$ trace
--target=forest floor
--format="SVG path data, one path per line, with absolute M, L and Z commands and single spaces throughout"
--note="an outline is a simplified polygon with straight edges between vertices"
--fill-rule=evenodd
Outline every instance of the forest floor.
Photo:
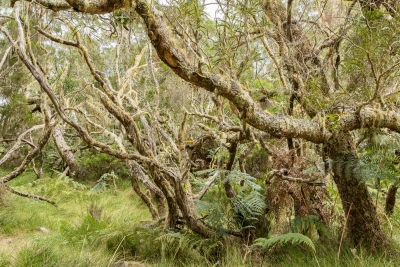
M 57 207 L 45 202 L 21 197 L 0 191 L 0 267 L 14 267 L 35 266 L 39 267 L 56 266 L 198 266 L 399 266 L 400 260 L 400 213 L 398 205 L 390 219 L 382 215 L 383 227 L 392 240 L 391 248 L 383 252 L 371 254 L 358 248 L 352 248 L 345 242 L 339 242 L 337 236 L 323 240 L 314 240 L 316 247 L 316 254 L 299 245 L 281 246 L 268 251 L 240 246 L 231 241 L 225 242 L 223 251 L 207 253 L 204 247 L 205 242 L 198 237 L 176 233 L 165 234 L 160 227 L 149 225 L 151 217 L 147 209 L 133 193 L 129 181 L 117 180 L 117 194 L 112 188 L 99 192 L 92 192 L 93 184 L 78 183 L 66 177 L 57 177 L 57 174 L 37 180 L 33 173 L 28 172 L 7 184 L 17 190 L 41 195 L 57 202 Z

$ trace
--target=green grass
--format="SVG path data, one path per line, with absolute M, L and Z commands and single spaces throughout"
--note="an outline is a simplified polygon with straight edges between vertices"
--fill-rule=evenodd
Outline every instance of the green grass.
M 6 199 L 6 206 L 2 206 L 0 212 L 0 266 L 107 266 L 111 260 L 118 260 L 120 253 L 111 245 L 107 245 L 107 239 L 113 239 L 115 243 L 119 243 L 118 237 L 124 238 L 124 232 L 128 232 L 143 220 L 150 220 L 151 216 L 138 198 L 134 198 L 132 189 L 127 181 L 118 181 L 118 194 L 116 196 L 112 190 L 107 190 L 101 193 L 92 194 L 89 188 L 78 186 L 68 179 L 60 180 L 53 178 L 43 178 L 37 181 L 34 174 L 27 172 L 8 184 L 16 190 L 33 193 L 49 198 L 57 203 L 56 207 L 45 202 L 16 196 L 7 192 Z M 49 233 L 41 232 L 40 227 L 48 229 Z
M 322 239 L 314 236 L 313 241 L 316 246 L 315 254 L 307 247 L 297 244 L 281 244 L 265 249 L 240 245 L 240 240 L 232 238 L 224 240 L 205 240 L 188 232 L 176 233 L 167 233 L 161 228 L 146 226 L 146 221 L 150 221 L 151 217 L 147 209 L 133 193 L 129 181 L 118 180 L 118 192 L 116 196 L 111 188 L 101 193 L 91 193 L 90 188 L 66 178 L 60 180 L 47 177 L 37 180 L 32 172 L 27 172 L 8 184 L 17 190 L 38 194 L 53 200 L 57 203 L 56 207 L 44 202 L 21 197 L 8 193 L 6 195 L 6 206 L 0 206 L 0 267 L 49 266 L 113 266 L 114 262 L 125 260 L 139 261 L 149 266 L 288 266 L 330 266 L 397 266 L 400 261 L 399 233 L 400 215 L 397 206 L 394 215 L 389 219 L 383 215 L 381 219 L 383 228 L 392 238 L 392 248 L 377 254 L 371 254 L 359 248 L 353 248 L 344 240 L 341 245 L 337 236 L 328 236 Z M 49 233 L 41 232 L 40 227 L 48 229 Z M 339 246 L 341 251 L 338 258 Z

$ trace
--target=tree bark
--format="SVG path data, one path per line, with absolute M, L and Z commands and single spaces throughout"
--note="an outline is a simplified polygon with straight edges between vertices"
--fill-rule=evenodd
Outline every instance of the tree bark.
M 327 151 L 329 156 L 333 161 L 333 177 L 340 195 L 347 222 L 343 224 L 347 225 L 349 236 L 356 245 L 361 245 L 374 249 L 382 248 L 388 245 L 388 240 L 381 229 L 376 210 L 366 185 L 362 180 L 357 169 L 359 165 L 359 161 L 355 146 L 350 133 L 343 133 L 332 139 L 327 142 Z
M 74 177 L 75 177 L 79 176 L 80 172 L 79 168 L 76 163 L 76 158 L 74 154 L 72 149 L 69 146 L 65 140 L 62 131 L 62 126 L 59 124 L 54 128 L 52 136 L 57 149 L 60 155 L 63 160 L 67 165 L 69 168 L 69 176 Z
M 165 208 L 166 197 L 158 186 L 152 182 L 148 176 L 144 173 L 139 163 L 135 161 L 130 161 L 129 166 L 131 170 L 131 179 L 139 180 L 145 185 L 146 189 L 150 191 L 151 195 L 153 195 L 155 199 L 157 207 L 157 212 L 156 210 L 157 217 L 164 217 L 166 214 L 166 206 Z M 132 180 L 132 185 L 134 190 L 143 200 L 149 207 L 152 214 L 155 213 L 149 205 L 153 206 L 151 199 L 143 199 L 148 197 L 142 193 L 142 195 L 139 195 L 138 190 L 139 186 L 136 182 Z
M 159 216 L 157 209 L 154 206 L 150 198 L 144 193 L 142 191 L 139 184 L 137 175 L 134 171 L 132 166 L 130 164 L 130 173 L 131 183 L 132 187 L 135 192 L 142 200 L 146 205 L 148 208 L 152 216 L 153 221 L 154 220 L 156 220 L 160 217 Z
M 396 199 L 396 194 L 398 189 L 398 185 L 394 184 L 392 184 L 389 189 L 387 194 L 385 206 L 385 211 L 387 215 L 391 215 L 393 213 L 395 205 Z

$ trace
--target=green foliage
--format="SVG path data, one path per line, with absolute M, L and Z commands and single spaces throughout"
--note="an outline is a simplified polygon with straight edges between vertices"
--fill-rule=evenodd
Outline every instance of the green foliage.
M 123 256 L 123 258 L 135 258 L 140 260 L 144 260 L 148 261 L 153 260 L 161 260 L 161 248 L 162 244 L 155 240 L 162 234 L 162 229 L 157 227 L 147 227 L 136 225 L 135 227 L 119 229 L 105 236 L 105 241 L 108 251 L 118 255 Z
M 259 238 L 255 240 L 253 246 L 260 246 L 266 249 L 276 245 L 283 245 L 288 243 L 295 244 L 302 244 L 309 248 L 314 254 L 316 252 L 315 245 L 312 240 L 308 237 L 302 234 L 298 233 L 288 233 L 282 235 L 276 236 L 268 239 L 264 238 Z
M 300 266 L 318 266 L 313 256 L 304 252 L 303 246 L 283 246 L 284 242 L 276 242 L 272 251 L 257 250 L 255 245 L 244 263 L 243 245 L 233 239 L 204 239 L 186 232 L 164 234 L 162 227 L 150 226 L 142 226 L 142 221 L 150 218 L 148 212 L 137 197 L 132 200 L 132 189 L 127 181 L 119 180 L 120 193 L 117 197 L 109 191 L 82 197 L 78 191 L 74 191 L 72 183 L 63 188 L 64 192 L 76 192 L 69 196 L 59 193 L 57 209 L 45 203 L 10 195 L 10 206 L 0 208 L 0 241 L 5 235 L 13 238 L 12 243 L 0 247 L 0 266 L 14 267 L 27 266 L 49 267 L 54 266 L 106 266 L 118 261 L 129 260 L 140 261 L 150 266 L 212 266 L 219 261 L 219 266 L 291 266 L 294 262 Z M 337 258 L 338 242 L 336 237 L 326 240 L 321 238 L 313 244 L 319 247 L 315 255 L 318 259 L 320 266 L 396 266 L 399 259 L 396 241 L 393 242 L 394 250 L 388 250 L 385 254 L 371 255 L 359 250 L 352 254 L 350 244 L 343 242 L 340 259 Z M 12 181 L 15 187 L 27 186 L 35 178 L 33 173 L 28 173 Z M 203 201 L 205 203 L 196 203 L 196 209 L 204 204 L 203 210 L 207 213 L 207 206 L 224 216 L 218 203 L 210 203 Z M 398 238 L 399 215 L 395 212 L 390 219 L 393 226 L 394 241 Z M 54 182 L 65 183 L 61 180 L 44 178 L 41 185 Z M 61 232 L 61 221 L 68 222 L 67 233 Z M 38 225 L 50 229 L 50 233 L 46 234 L 37 230 Z M 102 216 L 92 208 L 93 203 L 102 208 Z M 105 222 L 103 230 L 100 221 Z M 303 244 L 295 241 L 295 245 Z M 221 225 L 228 224 L 225 220 Z M 202 219 L 207 220 L 211 215 Z M 9 253 L 12 247 L 16 248 Z
M 120 10 L 113 12 L 113 14 L 114 20 L 117 25 L 121 25 L 126 27 L 126 26 L 132 22 L 130 17 L 122 11 Z
M 219 201 L 217 202 L 215 197 L 211 197 L 209 203 L 206 196 L 202 201 L 196 199 L 196 209 L 208 224 L 214 227 L 220 235 L 224 235 L 225 233 L 223 229 L 233 221 L 239 229 L 242 230 L 254 228 L 258 221 L 260 216 L 263 216 L 266 207 L 264 195 L 259 192 L 264 188 L 258 183 L 258 180 L 250 175 L 236 170 L 233 171 L 210 169 L 195 172 L 192 176 L 192 183 L 197 187 L 202 188 L 204 183 L 195 178 L 204 175 L 212 175 L 216 172 L 225 177 L 220 183 L 222 188 L 223 183 L 229 182 L 235 189 L 237 197 L 233 199 L 226 199 L 225 191 L 214 192 L 218 197 Z M 230 212 L 226 212 L 225 206 L 230 203 L 231 208 Z
M 74 193 L 77 196 L 81 196 L 85 193 L 83 191 L 87 189 L 88 187 L 66 176 L 61 175 L 58 179 L 45 178 L 32 181 L 26 184 L 19 187 L 19 190 L 26 191 L 34 194 L 41 195 L 56 201 L 61 198 L 72 198 Z
M 91 214 L 87 214 L 84 218 L 82 224 L 76 227 L 72 225 L 66 221 L 61 221 L 60 232 L 66 239 L 68 242 L 75 243 L 81 243 L 82 245 L 86 245 L 93 244 L 99 241 L 101 236 L 104 235 L 108 225 L 105 221 L 101 220 L 96 220 Z
M 262 190 L 262 187 L 256 182 L 257 180 L 256 178 L 246 173 L 240 171 L 234 170 L 232 171 L 221 171 L 226 173 L 226 176 L 222 183 L 230 182 L 232 184 L 236 184 L 240 186 L 239 189 L 239 193 L 240 193 L 251 190 L 252 191 L 258 191 Z
M 343 67 L 341 75 L 343 81 L 347 74 L 347 84 L 345 84 L 347 94 L 343 96 L 349 99 L 349 93 L 353 94 L 353 98 L 365 101 L 371 99 L 374 95 L 376 90 L 383 92 L 384 88 L 388 88 L 394 85 L 398 76 L 398 68 L 392 68 L 399 61 L 400 47 L 398 44 L 400 40 L 399 36 L 399 20 L 390 18 L 388 16 L 384 16 L 381 10 L 376 10 L 372 11 L 365 11 L 363 16 L 356 17 L 353 21 L 352 30 L 349 34 L 349 42 L 342 43 L 344 48 L 341 67 Z M 379 75 L 379 81 L 377 84 L 376 75 Z M 376 74 L 377 70 L 380 73 Z
M 364 15 L 366 18 L 366 19 L 371 21 L 383 19 L 384 17 L 384 15 L 382 11 L 377 9 L 373 10 L 370 10 L 364 11 Z
M 64 92 L 65 94 L 70 93 L 74 91 L 75 91 L 79 84 L 79 81 L 76 80 L 68 76 L 62 81 Z
M 4 253 L 0 253 L 0 267 L 7 267 L 11 266 L 11 263 L 9 259 L 8 259 L 6 254 Z
M 399 166 L 395 164 L 398 159 L 395 154 L 395 150 L 400 148 L 400 135 L 394 133 L 390 134 L 386 134 L 380 130 L 370 129 L 365 132 L 366 141 L 364 145 L 360 147 L 360 163 L 357 171 L 362 175 L 364 181 L 369 180 L 373 180 L 378 187 L 382 181 L 397 183 L 400 172 Z
M 267 173 L 269 172 L 269 156 L 270 156 L 266 151 L 260 144 L 256 144 L 249 155 L 246 159 L 246 169 L 249 174 L 254 177 L 258 179 L 258 181 L 262 180 L 263 176 Z
M 264 198 L 266 198 L 263 195 L 256 191 L 250 191 L 252 192 L 244 197 L 238 197 L 237 199 L 233 199 L 231 202 L 235 220 L 239 224 L 240 228 L 245 229 L 250 228 L 254 228 L 259 219 L 259 217 L 264 215 L 264 213 L 266 206 Z
M 220 253 L 222 243 L 215 239 L 206 239 L 202 238 L 197 235 L 190 234 L 176 233 L 167 233 L 156 239 L 162 244 L 161 254 L 162 252 L 162 258 L 173 262 L 180 263 L 179 265 L 184 266 L 189 263 L 201 263 L 210 259 L 210 256 L 214 256 Z
M 215 229 L 219 236 L 223 236 L 226 234 L 224 228 L 227 224 L 228 223 L 228 219 L 222 211 L 220 205 L 217 203 L 210 202 L 199 200 L 195 200 L 196 210 L 203 218 L 204 222 L 211 226 Z
M 291 232 L 296 233 L 301 233 L 307 235 L 310 239 L 312 236 L 313 229 L 321 233 L 327 234 L 327 230 L 325 226 L 317 216 L 313 215 L 308 215 L 303 217 L 301 216 L 297 216 L 293 219 L 290 222 L 290 226 Z
M 106 154 L 100 153 L 94 150 L 87 150 L 82 152 L 77 161 L 77 165 L 83 172 L 79 178 L 92 181 L 97 181 L 102 175 L 106 173 L 110 173 L 114 170 L 115 175 L 122 178 L 127 177 L 129 172 L 127 167 L 124 161 L 115 158 Z
M 155 93 L 155 89 L 152 88 L 148 90 L 147 89 L 145 99 L 150 102 L 151 101 L 154 99 Z
M 16 266 L 26 267 L 31 266 L 39 267 L 42 266 L 56 266 L 59 262 L 60 259 L 56 256 L 55 248 L 51 248 L 47 246 L 43 247 L 37 246 L 33 246 L 28 248 L 22 249 L 19 253 L 16 263 Z
M 108 182 L 112 182 L 114 185 L 117 179 L 118 181 L 119 177 L 116 175 L 115 175 L 114 171 L 111 171 L 111 173 L 107 173 L 103 174 L 97 182 L 95 186 L 92 187 L 91 192 L 96 193 L 98 193 L 106 190 L 108 185 Z
M 22 245 L 8 266 L 9 267 L 43 267 L 66 266 L 75 266 L 79 267 L 90 266 L 107 266 L 109 256 L 103 250 L 91 251 L 83 251 L 81 246 L 72 246 L 69 244 L 63 244 L 60 240 L 60 236 L 56 234 L 49 234 L 45 237 L 31 236 L 31 242 Z

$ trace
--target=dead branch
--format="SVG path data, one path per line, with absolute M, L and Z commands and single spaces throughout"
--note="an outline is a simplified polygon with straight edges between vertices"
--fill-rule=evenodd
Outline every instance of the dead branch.
M 55 206 L 56 206 L 56 203 L 53 201 L 48 199 L 41 196 L 36 195 L 27 193 L 20 192 L 15 190 L 9 186 L 3 183 L 2 182 L 2 186 L 3 186 L 9 191 L 14 194 L 24 197 L 31 198 L 31 199 L 35 199 L 47 202 Z
M 202 198 L 206 193 L 210 187 L 215 181 L 218 177 L 219 173 L 217 170 L 206 182 L 204 186 L 200 191 L 200 192 L 193 196 L 193 199 L 196 199 L 201 200 Z
M 275 176 L 275 177 L 279 177 L 280 179 L 292 182 L 299 183 L 312 183 L 317 180 L 321 179 L 321 177 L 319 176 L 314 177 L 310 178 L 299 178 L 288 175 L 290 171 L 287 169 L 283 169 L 285 168 L 278 170 L 273 170 L 269 173 L 267 175 L 267 180 L 269 180 Z

